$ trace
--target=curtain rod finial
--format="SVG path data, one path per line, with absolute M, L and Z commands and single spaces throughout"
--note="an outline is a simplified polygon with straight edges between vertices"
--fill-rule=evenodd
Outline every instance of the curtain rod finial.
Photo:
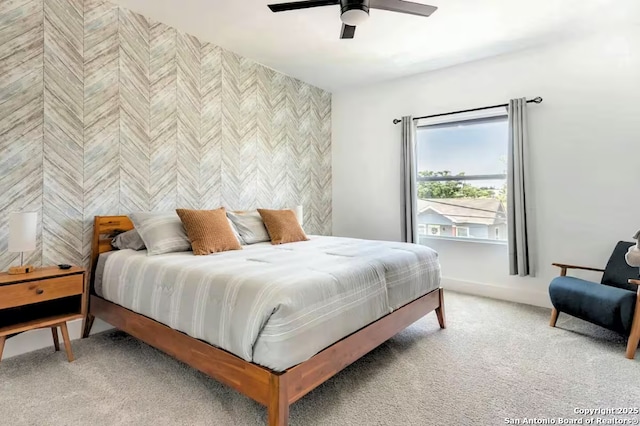
M 533 99 L 533 102 L 538 104 L 542 102 L 543 100 L 543 98 L 541 97 L 537 97 Z
M 393 122 L 393 124 L 397 124 L 401 122 L 401 120 L 399 119 L 394 119 Z

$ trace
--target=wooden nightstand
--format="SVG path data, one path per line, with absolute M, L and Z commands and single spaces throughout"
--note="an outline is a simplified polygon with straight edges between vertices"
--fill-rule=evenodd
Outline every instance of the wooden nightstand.
M 86 319 L 88 295 L 84 268 L 74 266 L 67 270 L 63 270 L 56 267 L 45 267 L 26 274 L 10 275 L 6 273 L 0 273 L 0 361 L 6 339 L 16 334 L 35 329 L 51 327 L 55 351 L 59 350 L 57 327 L 61 329 L 67 355 L 69 362 L 74 361 L 66 322 L 72 320 L 81 318 Z

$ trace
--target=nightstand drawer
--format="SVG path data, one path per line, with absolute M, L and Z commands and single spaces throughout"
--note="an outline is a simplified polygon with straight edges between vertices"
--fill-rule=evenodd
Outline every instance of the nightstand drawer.
M 0 309 L 21 306 L 60 298 L 69 296 L 78 295 L 83 293 L 83 274 L 76 274 L 74 275 L 59 277 L 36 281 L 24 282 L 24 283 L 0 286 Z

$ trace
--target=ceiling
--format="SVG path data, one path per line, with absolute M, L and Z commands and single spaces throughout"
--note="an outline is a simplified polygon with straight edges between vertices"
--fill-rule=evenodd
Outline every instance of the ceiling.
M 338 5 L 274 14 L 266 6 L 279 0 L 115 0 L 120 5 L 235 52 L 284 73 L 327 90 L 334 91 L 414 74 L 556 41 L 560 38 L 593 31 L 597 27 L 616 25 L 632 19 L 639 24 L 640 9 L 638 0 L 416 0 L 440 7 L 431 17 L 425 18 L 372 9 L 369 20 L 357 28 L 355 40 L 339 40 L 340 24 Z

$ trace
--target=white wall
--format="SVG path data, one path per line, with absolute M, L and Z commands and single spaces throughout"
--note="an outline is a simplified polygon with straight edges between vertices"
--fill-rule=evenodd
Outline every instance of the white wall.
M 506 246 L 452 241 L 436 241 L 432 245 L 440 254 L 445 286 L 548 307 L 547 284 L 558 273 L 549 263 L 556 261 L 596 266 L 604 265 L 615 242 L 621 239 L 628 240 L 640 226 L 640 33 L 640 27 L 630 26 L 595 34 L 587 38 L 561 41 L 555 44 L 344 92 L 333 93 L 333 230 L 335 235 L 387 240 L 400 240 L 400 127 L 392 124 L 392 119 L 405 115 L 423 115 L 502 103 L 513 97 L 544 97 L 544 103 L 529 107 L 530 165 L 534 181 L 530 200 L 534 207 L 539 268 L 537 278 L 516 278 L 508 275 Z

